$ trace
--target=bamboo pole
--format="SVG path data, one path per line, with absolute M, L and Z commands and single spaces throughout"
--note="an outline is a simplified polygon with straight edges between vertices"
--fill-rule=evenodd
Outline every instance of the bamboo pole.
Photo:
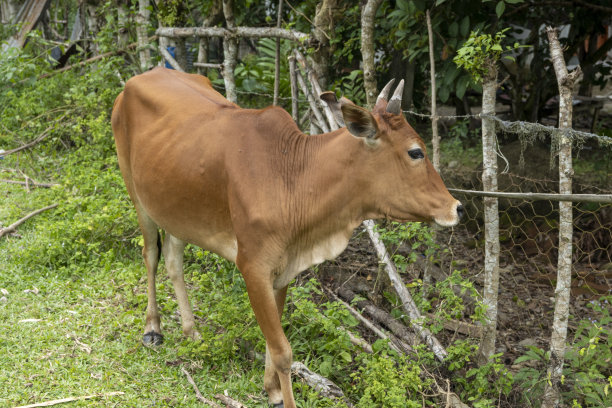
M 485 238 L 484 282 L 483 295 L 483 303 L 485 307 L 485 324 L 483 330 L 483 336 L 480 344 L 478 358 L 480 364 L 486 364 L 490 357 L 494 354 L 496 337 L 499 276 L 499 255 L 500 251 L 499 236 L 499 223 L 498 202 L 497 198 L 484 197 Z M 483 167 L 483 190 L 497 192 L 497 162 L 495 124 L 491 118 L 482 118 Z M 495 112 L 497 81 L 497 67 L 495 61 L 488 61 L 488 71 L 483 80 L 482 114 L 493 116 Z
M 550 359 L 542 404 L 543 408 L 557 407 L 561 405 L 559 388 L 561 383 L 567 333 L 571 284 L 573 220 L 571 202 L 559 202 L 559 241 L 557 282 L 555 292 L 555 304 L 550 346 Z M 556 29 L 549 26 L 546 29 L 549 42 L 550 54 L 557 79 L 560 98 L 559 105 L 559 129 L 570 129 L 572 125 L 572 112 L 573 92 L 578 77 L 581 73 L 580 67 L 569 74 L 567 69 Z M 559 142 L 559 193 L 564 194 L 571 194 L 573 170 L 572 165 L 572 142 L 562 131 Z

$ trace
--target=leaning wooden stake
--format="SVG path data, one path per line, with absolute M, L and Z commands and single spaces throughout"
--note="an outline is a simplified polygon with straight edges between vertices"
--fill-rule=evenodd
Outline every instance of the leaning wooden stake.
M 26 408 L 45 407 L 52 406 L 69 402 L 80 401 L 98 398 L 104 398 L 113 396 L 124 395 L 124 392 L 112 392 L 104 394 L 97 394 L 77 397 L 73 397 L 49 401 L 22 406 L 16 407 L 14 408 Z
M 328 126 L 318 106 L 314 97 L 308 87 L 303 77 L 299 71 L 297 71 L 297 75 L 298 83 L 303 92 L 306 96 L 313 114 L 316 119 L 316 124 L 322 131 L 326 133 L 330 131 Z
M 409 292 L 398 273 L 392 261 L 390 256 L 380 238 L 380 236 L 374 228 L 375 224 L 373 220 L 366 220 L 363 223 L 374 245 L 381 263 L 383 264 L 391 282 L 402 303 L 403 308 L 407 313 L 412 327 L 433 352 L 439 361 L 443 361 L 447 357 L 447 352 L 441 344 L 429 330 L 422 325 L 422 317 L 416 305 Z
M 479 350 L 479 364 L 485 364 L 494 353 L 496 337 L 498 292 L 499 282 L 499 255 L 500 251 L 499 238 L 499 225 L 498 198 L 484 197 L 485 250 L 483 302 L 486 308 L 485 313 L 486 321 Z M 483 156 L 483 169 L 482 178 L 484 191 L 497 191 L 497 140 L 495 130 L 495 123 L 492 118 L 495 114 L 495 108 L 497 84 L 497 67 L 495 61 L 488 61 L 488 71 L 483 80 L 482 113 L 483 111 L 482 130 Z
M 550 347 L 550 360 L 542 405 L 542 408 L 549 408 L 561 406 L 559 388 L 561 382 L 568 322 L 571 282 L 572 244 L 573 227 L 572 222 L 572 202 L 559 202 L 559 241 L 557 283 L 555 291 L 555 305 Z M 559 108 L 559 125 L 560 133 L 558 142 L 559 154 L 559 194 L 572 194 L 572 145 L 571 140 L 563 131 L 572 127 L 572 109 L 573 91 L 578 77 L 581 73 L 580 67 L 569 74 L 564 60 L 561 46 L 559 42 L 556 29 L 552 27 L 547 27 L 547 32 L 551 57 L 558 84 L 560 97 Z

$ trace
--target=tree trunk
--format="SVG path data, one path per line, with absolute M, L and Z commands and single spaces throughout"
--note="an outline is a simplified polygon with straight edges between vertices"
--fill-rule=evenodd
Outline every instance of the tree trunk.
M 140 69 L 142 73 L 151 67 L 150 53 L 147 42 L 150 13 L 149 8 L 150 0 L 139 0 L 139 11 L 136 18 L 137 22 L 137 38 L 139 53 Z
M 436 101 L 436 89 L 435 66 L 433 39 L 433 33 L 429 9 L 426 12 L 426 16 L 428 32 L 429 50 L 430 68 L 431 90 L 431 109 L 432 131 L 432 142 L 433 160 L 432 160 L 434 168 L 439 172 L 440 160 L 440 139 L 438 131 L 438 121 Z
M 117 13 L 118 31 L 118 35 L 117 42 L 118 48 L 125 48 L 129 44 L 128 29 L 127 5 L 123 1 L 119 1 L 117 5 Z M 83 29 L 84 31 L 86 26 L 83 22 Z M 84 12 L 80 15 L 84 16 Z M 85 34 L 84 37 L 88 37 Z
M 278 104 L 279 91 L 280 81 L 280 54 L 281 42 L 280 38 L 276 38 L 275 63 L 275 72 L 273 94 L 273 106 Z M 281 28 L 282 16 L 282 12 L 283 0 L 279 0 L 277 12 L 277 28 Z
M 1 20 L 2 24 L 8 24 L 13 23 L 13 20 L 17 14 L 19 10 L 20 6 L 20 1 L 16 0 L 2 0 L 0 3 L 0 8 Z
M 223 8 L 222 4 L 220 0 L 214 0 L 211 6 L 209 13 L 203 21 L 202 27 L 209 27 L 214 26 L 222 20 L 223 16 Z M 197 61 L 199 63 L 208 63 L 209 39 L 208 37 L 200 37 L 199 42 L 199 47 Z M 205 76 L 207 72 L 206 68 L 198 67 L 197 72 Z
M 374 105 L 377 97 L 377 86 L 375 74 L 374 56 L 375 52 L 374 45 L 374 29 L 376 12 L 383 0 L 368 0 L 362 9 L 361 16 L 361 24 L 362 28 L 361 37 L 361 49 L 363 64 L 364 82 L 364 86 L 366 93 L 367 106 L 371 109 Z
M 226 98 L 232 102 L 237 103 L 237 98 L 234 71 L 237 62 L 238 44 L 238 40 L 234 37 L 229 35 L 224 37 L 223 43 L 224 55 L 223 74 L 226 90 Z M 233 8 L 233 0 L 223 0 L 223 11 L 226 21 L 227 28 L 231 30 L 235 27 Z
M 571 282 L 572 242 L 573 229 L 572 220 L 572 202 L 559 202 L 559 208 L 560 218 L 557 284 L 555 291 L 555 304 L 550 346 L 550 360 L 542 405 L 542 408 L 561 407 L 559 388 L 561 381 L 567 335 Z M 572 105 L 573 93 L 576 81 L 581 72 L 579 67 L 572 72 L 568 73 L 563 54 L 557 35 L 557 30 L 551 27 L 547 27 L 547 32 L 551 57 L 557 79 L 560 98 L 559 109 L 559 127 L 560 131 L 558 143 L 559 149 L 559 194 L 570 194 L 572 190 L 572 178 L 573 174 L 572 163 L 571 140 L 563 131 L 572 127 Z
M 485 268 L 483 302 L 486 308 L 486 321 L 480 346 L 478 359 L 480 364 L 485 364 L 495 352 L 499 274 L 499 225 L 498 198 L 484 197 L 485 239 Z M 488 67 L 488 72 L 483 81 L 482 112 L 484 116 L 482 120 L 483 170 L 482 178 L 484 191 L 497 191 L 497 143 L 495 131 L 495 123 L 493 119 L 486 116 L 495 116 L 495 110 L 497 79 L 497 67 L 495 62 L 491 62 Z
M 328 73 L 330 57 L 330 35 L 333 25 L 333 9 L 337 7 L 337 0 L 322 0 L 317 6 L 317 10 L 313 21 L 314 25 L 312 36 L 316 43 L 315 51 L 312 55 L 312 63 L 313 69 L 318 78 L 323 89 L 327 89 L 328 81 Z

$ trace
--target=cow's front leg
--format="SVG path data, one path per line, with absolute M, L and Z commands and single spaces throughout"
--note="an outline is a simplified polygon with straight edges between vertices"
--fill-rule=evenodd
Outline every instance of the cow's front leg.
M 272 286 L 271 273 L 267 271 L 238 260 L 238 266 L 242 273 L 245 280 L 250 301 L 259 325 L 265 337 L 267 346 L 266 369 L 264 376 L 264 384 L 269 394 L 269 402 L 274 405 L 289 408 L 296 408 L 292 390 L 291 375 L 292 353 L 291 347 L 283 331 L 281 324 L 278 303 L 281 299 L 283 304 L 286 292 L 286 288 L 275 293 Z
M 264 379 L 264 388 L 268 394 L 270 402 L 278 406 L 282 406 L 282 395 L 279 377 L 278 376 L 273 366 L 268 345 L 266 342 L 265 370 Z M 279 319 L 282 319 L 282 316 L 288 287 L 283 288 L 278 290 L 274 290 L 274 295 L 276 303 Z
M 195 328 L 195 322 L 192 310 L 189 301 L 184 279 L 183 268 L 183 257 L 186 244 L 185 242 L 167 233 L 166 233 L 163 246 L 163 253 L 165 261 L 166 269 L 170 278 L 174 288 L 181 317 L 182 328 L 185 335 L 193 339 L 200 339 L 201 337 Z

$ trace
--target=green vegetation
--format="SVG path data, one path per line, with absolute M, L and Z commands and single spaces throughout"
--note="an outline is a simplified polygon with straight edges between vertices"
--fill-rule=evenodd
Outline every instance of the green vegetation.
M 26 175 L 36 181 L 57 184 L 50 188 L 0 183 L 0 226 L 5 227 L 34 210 L 56 203 L 58 207 L 40 214 L 20 226 L 16 233 L 0 238 L 0 406 L 14 406 L 69 397 L 120 392 L 125 394 L 76 402 L 72 406 L 110 405 L 125 406 L 200 406 L 182 368 L 190 372 L 203 395 L 210 399 L 225 391 L 248 406 L 267 406 L 267 397 L 262 390 L 263 362 L 253 355 L 264 353 L 265 345 L 251 310 L 242 277 L 233 264 L 191 245 L 186 251 L 185 273 L 201 341 L 195 342 L 182 337 L 174 293 L 162 265 L 158 277 L 158 297 L 166 342 L 160 347 L 143 347 L 141 339 L 146 302 L 146 279 L 140 253 L 142 242 L 117 163 L 109 120 L 114 99 L 121 90 L 121 83 L 136 73 L 132 56 L 110 57 L 59 74 L 51 70 L 47 58 L 52 45 L 34 31 L 26 48 L 0 54 L 0 145 L 5 151 L 41 139 L 34 147 L 0 158 L 0 178 L 22 181 Z M 544 385 L 547 355 L 542 350 L 532 349 L 515 362 L 522 367 L 512 373 L 497 354 L 486 366 L 476 366 L 477 339 L 452 340 L 447 361 L 441 365 L 425 347 L 416 347 L 411 355 L 398 354 L 383 340 L 374 341 L 371 355 L 352 344 L 346 330 L 366 336 L 344 306 L 327 298 L 318 281 L 312 277 L 291 288 L 283 323 L 296 359 L 337 383 L 357 407 L 440 407 L 440 390 L 434 381 L 447 378 L 453 392 L 473 407 L 496 406 L 500 401 L 536 404 Z M 564 388 L 565 403 L 580 407 L 606 407 L 611 405 L 612 388 L 609 298 L 603 298 L 592 306 L 599 317 L 596 323 L 583 319 L 568 350 Z M 450 318 L 476 323 L 484 316 L 476 289 L 461 270 L 453 270 L 449 278 L 424 289 L 422 281 L 406 279 L 421 311 L 430 313 L 424 323 L 436 334 Z M 345 5 L 348 17 L 337 26 L 338 37 L 332 40 L 334 64 L 343 67 L 331 76 L 330 84 L 358 103 L 365 99 L 359 61 L 359 7 Z M 388 29 L 385 49 L 406 50 L 399 62 L 426 58 L 424 38 L 415 34 L 422 29 L 423 2 L 403 0 L 378 29 Z M 389 248 L 412 247 L 409 253 L 394 252 L 394 259 L 404 274 L 418 252 L 435 262 L 442 254 L 426 224 L 388 224 L 381 231 Z M 434 14 L 434 23 L 447 39 L 448 54 L 459 48 L 472 29 L 485 28 L 486 9 L 473 15 L 474 1 L 462 11 L 458 1 L 447 0 Z M 241 91 L 271 93 L 274 42 L 264 39 L 256 44 L 257 53 L 242 60 L 235 75 Z M 468 88 L 477 89 L 449 60 L 443 66 L 442 96 L 462 99 Z M 98 37 L 100 52 L 112 50 L 117 23 L 115 4 L 109 1 L 100 10 L 107 15 Z M 293 386 L 300 407 L 346 406 L 343 402 L 327 400 L 296 378 Z M 478 162 L 471 149 L 466 154 L 464 142 L 475 138 L 466 121 L 453 124 L 452 148 Z M 311 29 L 303 16 L 312 16 L 316 2 L 301 2 L 289 25 L 305 32 Z M 385 292 L 383 301 L 395 318 L 409 323 L 394 293 Z M 168 20 L 186 19 L 178 2 L 171 1 L 166 10 Z M 237 13 L 238 24 L 260 23 L 263 13 Z M 259 96 L 241 97 L 242 105 L 260 107 L 268 103 Z M 493 4 L 498 18 L 518 1 L 505 0 Z M 282 63 L 281 96 L 288 96 L 287 65 Z M 423 96 L 427 81 L 416 81 L 415 95 Z M 263 2 L 246 1 L 253 11 L 264 8 Z M 442 22 L 450 16 L 453 23 L 443 27 Z M 388 53 L 380 67 L 389 66 Z M 380 14 L 392 7 L 384 2 Z M 283 54 L 290 48 L 283 40 Z M 465 297 L 475 300 L 466 306 Z

